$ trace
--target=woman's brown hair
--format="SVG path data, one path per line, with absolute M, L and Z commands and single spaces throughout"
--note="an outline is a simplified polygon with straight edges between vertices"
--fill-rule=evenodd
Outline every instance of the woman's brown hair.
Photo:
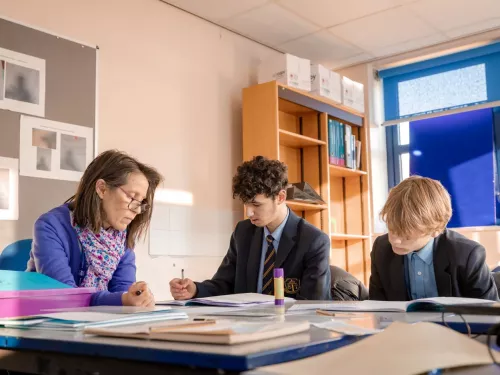
M 150 206 L 149 210 L 137 215 L 127 228 L 127 247 L 133 250 L 137 239 L 144 235 L 148 228 L 151 218 L 153 207 L 154 194 L 157 187 L 163 179 L 162 177 L 155 169 L 140 162 L 123 152 L 115 150 L 108 150 L 97 156 L 89 165 L 85 171 L 80 181 L 76 194 L 67 201 L 73 213 L 75 223 L 83 228 L 87 227 L 95 233 L 99 232 L 103 224 L 104 218 L 104 214 L 101 204 L 101 200 L 96 191 L 96 184 L 99 179 L 103 179 L 110 188 L 117 188 L 126 184 L 128 177 L 131 173 L 142 173 L 146 178 L 149 184 L 145 202 Z

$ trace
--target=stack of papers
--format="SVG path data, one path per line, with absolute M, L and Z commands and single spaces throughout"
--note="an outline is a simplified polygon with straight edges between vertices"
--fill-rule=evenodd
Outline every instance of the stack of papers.
M 295 304 L 286 312 L 292 312 L 310 310 L 343 311 L 358 312 L 422 312 L 429 311 L 434 312 L 443 310 L 443 306 L 460 305 L 486 305 L 496 303 L 492 301 L 480 299 L 447 297 L 434 297 L 436 298 L 419 299 L 407 302 L 401 301 L 374 301 L 370 300 L 362 301 L 339 302 L 303 304 Z
M 208 319 L 202 322 L 198 321 L 171 322 L 164 324 L 149 324 L 120 327 L 89 327 L 85 329 L 84 333 L 104 336 L 173 341 L 178 341 L 200 343 L 225 344 L 226 345 L 243 343 L 275 338 L 307 331 L 310 326 L 309 322 L 271 322 L 267 323 L 257 322 L 247 322 L 224 320 L 212 320 Z
M 240 294 L 237 294 L 198 298 L 182 301 L 177 300 L 156 302 L 156 305 L 172 305 L 181 306 L 204 305 L 227 307 L 247 307 L 274 304 L 274 296 L 265 295 L 256 293 L 244 293 Z M 285 302 L 292 302 L 295 300 L 291 298 L 285 298 Z
M 172 310 L 168 307 L 154 310 L 133 310 L 121 307 L 103 306 L 99 309 L 91 308 L 80 308 L 73 311 L 59 312 L 51 312 L 44 314 L 25 317 L 0 319 L 0 324 L 6 328 L 45 329 L 69 331 L 73 331 L 82 330 L 87 327 L 104 327 L 147 322 L 165 321 L 176 319 L 187 319 L 187 313 Z

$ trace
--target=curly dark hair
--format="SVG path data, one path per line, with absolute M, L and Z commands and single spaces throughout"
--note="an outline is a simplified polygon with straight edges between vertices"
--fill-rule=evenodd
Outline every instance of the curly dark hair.
M 252 201 L 257 195 L 262 194 L 268 197 L 275 198 L 281 190 L 285 189 L 288 185 L 287 166 L 278 160 L 271 160 L 262 156 L 256 156 L 250 161 L 246 161 L 237 168 L 237 172 L 233 178 L 232 182 L 233 188 L 233 198 L 239 197 L 245 203 Z

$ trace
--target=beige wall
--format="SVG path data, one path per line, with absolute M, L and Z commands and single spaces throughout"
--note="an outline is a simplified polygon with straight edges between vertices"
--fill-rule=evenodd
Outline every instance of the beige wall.
M 242 207 L 231 199 L 231 177 L 242 158 L 241 141 L 241 88 L 256 83 L 256 68 L 260 59 L 275 52 L 181 11 L 155 0 L 0 0 L 0 15 L 74 39 L 100 46 L 99 73 L 99 151 L 116 148 L 129 152 L 143 161 L 156 166 L 165 177 L 164 187 L 191 192 L 195 207 L 213 210 L 214 219 L 220 212 L 234 211 L 236 220 L 242 217 Z M 196 279 L 211 277 L 221 260 L 221 256 L 184 258 L 149 257 L 147 241 L 137 247 L 138 278 L 149 281 L 157 299 L 169 298 L 168 281 L 180 275 L 180 268 L 185 268 L 186 276 Z
M 385 129 L 380 126 L 381 113 L 383 104 L 380 95 L 380 83 L 375 80 L 373 73 L 375 69 L 408 63 L 436 56 L 445 52 L 452 52 L 481 45 L 496 40 L 500 37 L 500 29 L 481 34 L 406 53 L 346 68 L 338 71 L 339 73 L 364 84 L 365 88 L 365 101 L 367 109 L 367 116 L 370 126 L 371 162 L 371 182 L 373 197 L 374 233 L 382 233 L 386 231 L 385 225 L 379 220 L 378 215 L 387 197 L 388 190 L 387 175 L 387 155 L 385 137 Z M 500 263 L 500 227 L 479 227 L 475 228 L 463 228 L 455 229 L 467 237 L 480 243 L 486 248 L 488 265 L 493 268 Z

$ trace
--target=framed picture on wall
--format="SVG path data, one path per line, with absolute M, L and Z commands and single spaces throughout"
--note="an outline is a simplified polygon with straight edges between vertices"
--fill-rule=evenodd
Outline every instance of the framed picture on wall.
M 45 117 L 45 92 L 46 64 L 45 60 L 6 49 L 0 48 L 0 108 L 22 113 Z
M 26 176 L 73 181 L 79 181 L 88 165 L 93 160 L 93 128 L 54 121 L 23 115 L 21 119 L 20 140 L 20 176 Z

